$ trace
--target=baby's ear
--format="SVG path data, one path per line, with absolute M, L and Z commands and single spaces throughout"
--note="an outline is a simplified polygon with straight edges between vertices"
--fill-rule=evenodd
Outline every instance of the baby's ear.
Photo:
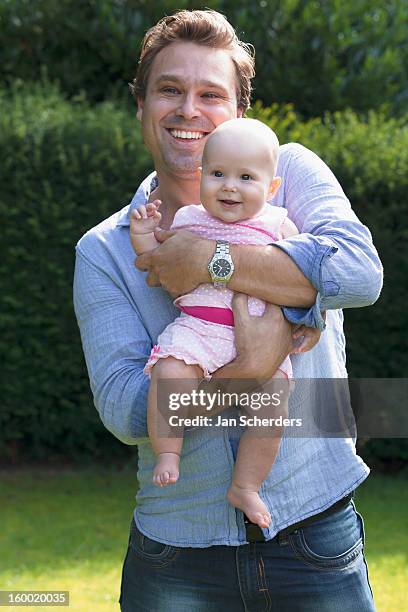
M 269 189 L 269 198 L 273 198 L 277 192 L 280 186 L 282 181 L 281 179 L 282 178 L 277 176 L 271 181 Z

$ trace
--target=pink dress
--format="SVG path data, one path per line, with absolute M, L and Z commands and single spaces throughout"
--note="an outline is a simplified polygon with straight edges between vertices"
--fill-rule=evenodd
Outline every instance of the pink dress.
M 199 318 L 183 312 L 173 323 L 169 324 L 158 338 L 157 343 L 153 348 L 144 371 L 149 375 L 151 369 L 159 359 L 171 356 L 184 361 L 188 365 L 196 364 L 202 368 L 205 378 L 209 381 L 213 372 L 234 359 L 236 355 L 232 311 L 232 303 L 233 291 L 227 288 L 216 289 L 210 282 L 199 286 L 191 292 L 176 299 L 174 304 L 182 310 L 200 307 L 209 307 L 221 309 L 232 317 L 231 325 L 217 323 Z M 202 205 L 187 205 L 177 211 L 171 229 L 182 229 L 190 231 L 205 239 L 225 240 L 233 244 L 266 245 L 282 239 L 282 225 L 287 215 L 286 209 L 265 204 L 261 212 L 255 217 L 236 223 L 226 223 L 209 215 Z M 249 314 L 260 317 L 265 311 L 265 302 L 256 298 L 248 297 Z M 279 368 L 288 378 L 292 378 L 291 358 L 287 357 Z

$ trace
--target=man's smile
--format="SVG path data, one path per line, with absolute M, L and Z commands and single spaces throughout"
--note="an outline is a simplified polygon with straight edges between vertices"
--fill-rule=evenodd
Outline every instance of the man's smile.
M 168 130 L 174 138 L 184 140 L 199 140 L 208 134 L 208 132 L 194 131 L 191 130 L 169 129 Z

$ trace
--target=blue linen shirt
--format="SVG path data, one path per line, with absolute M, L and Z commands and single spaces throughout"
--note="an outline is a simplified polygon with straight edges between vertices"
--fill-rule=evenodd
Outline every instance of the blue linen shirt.
M 146 286 L 144 273 L 134 267 L 135 256 L 129 238 L 129 210 L 146 202 L 156 180 L 154 172 L 141 184 L 131 203 L 86 233 L 77 244 L 74 286 L 74 303 L 95 404 L 103 423 L 120 441 L 139 446 L 139 487 L 135 520 L 140 530 L 150 538 L 175 546 L 205 547 L 217 544 L 238 545 L 246 542 L 242 513 L 231 506 L 226 499 L 234 462 L 230 440 L 237 434 L 227 427 L 221 428 L 216 436 L 206 428 L 193 428 L 186 431 L 183 446 L 180 479 L 176 485 L 160 488 L 151 484 L 155 458 L 147 434 L 146 409 L 149 380 L 142 370 L 160 332 L 179 314 L 167 291 Z M 285 308 L 285 315 L 293 322 L 324 328 L 321 311 L 327 311 L 326 328 L 318 344 L 308 353 L 292 356 L 294 378 L 347 378 L 342 308 L 371 305 L 377 298 L 382 287 L 382 268 L 369 231 L 357 218 L 333 173 L 315 154 L 297 143 L 281 145 L 278 172 L 283 184 L 272 204 L 285 207 L 301 234 L 279 241 L 275 246 L 284 250 L 296 263 L 318 292 L 315 304 L 310 308 Z M 272 522 L 264 534 L 268 540 L 285 527 L 323 510 L 357 487 L 369 473 L 369 469 L 356 454 L 354 440 L 350 438 L 310 437 L 306 438 L 284 437 L 276 461 L 260 492 L 272 515 Z M 313 396 L 305 397 L 296 387 L 290 398 L 290 410 L 301 412 L 305 402 L 313 402 Z

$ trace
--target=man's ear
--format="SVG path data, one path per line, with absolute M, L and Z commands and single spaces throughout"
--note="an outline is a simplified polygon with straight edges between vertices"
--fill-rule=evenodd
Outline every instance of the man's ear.
M 274 197 L 278 190 L 281 184 L 281 177 L 276 176 L 272 181 L 271 181 L 268 194 L 268 199 L 272 199 Z
M 143 108 L 144 101 L 143 99 L 138 97 L 137 100 L 137 105 L 138 107 L 136 115 L 137 119 L 140 121 L 142 120 Z

